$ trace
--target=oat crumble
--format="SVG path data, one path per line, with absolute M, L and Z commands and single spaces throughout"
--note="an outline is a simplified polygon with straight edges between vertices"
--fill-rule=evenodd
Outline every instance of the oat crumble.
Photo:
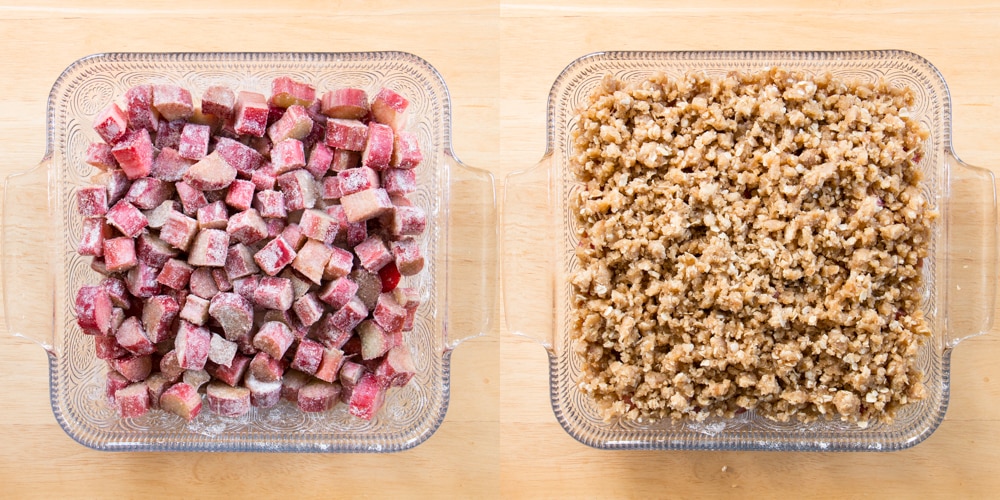
M 694 72 L 677 79 L 659 75 L 631 85 L 607 75 L 578 115 L 572 161 L 575 177 L 584 185 L 571 201 L 579 226 L 578 269 L 570 278 L 575 292 L 571 317 L 575 352 L 584 359 L 580 388 L 597 402 L 605 418 L 642 419 L 728 417 L 749 409 L 777 421 L 839 418 L 864 424 L 871 420 L 889 421 L 901 406 L 926 396 L 916 354 L 930 332 L 919 306 L 922 259 L 927 256 L 931 225 L 937 216 L 920 189 L 921 174 L 915 165 L 929 131 L 905 112 L 913 102 L 913 91 L 881 82 L 870 84 L 773 69 L 751 74 L 732 73 L 721 79 Z

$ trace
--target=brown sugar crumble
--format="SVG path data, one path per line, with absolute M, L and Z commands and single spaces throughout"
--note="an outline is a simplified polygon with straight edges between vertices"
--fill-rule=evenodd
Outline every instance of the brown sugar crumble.
M 921 175 L 916 165 L 929 131 L 906 113 L 914 93 L 884 82 L 862 83 L 775 69 L 713 78 L 694 72 L 675 79 L 660 74 L 630 85 L 607 75 L 580 111 L 573 137 L 572 169 L 582 187 L 570 200 L 578 226 L 577 268 L 570 277 L 574 292 L 571 322 L 575 353 L 583 359 L 580 387 L 610 420 L 703 419 L 711 415 L 730 417 L 750 409 L 777 421 L 838 418 L 864 425 L 871 420 L 890 421 L 901 406 L 926 396 L 916 356 L 930 332 L 920 305 L 922 259 L 928 255 L 931 226 L 938 215 L 920 189 Z

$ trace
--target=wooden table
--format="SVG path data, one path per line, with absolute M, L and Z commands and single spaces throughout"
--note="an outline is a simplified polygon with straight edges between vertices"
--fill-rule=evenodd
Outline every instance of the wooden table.
M 544 149 L 545 102 L 550 85 L 564 66 L 579 56 L 599 49 L 907 49 L 927 57 L 941 70 L 952 92 L 954 147 L 967 162 L 981 166 L 1000 165 L 996 144 L 1000 103 L 997 34 L 1000 23 L 1000 1 L 955 1 L 943 6 L 934 1 L 809 3 L 763 0 L 749 4 L 705 0 L 698 6 L 670 7 L 655 1 L 603 6 L 554 0 L 541 5 L 437 0 L 414 5 L 393 5 L 388 2 L 278 3 L 157 1 L 153 2 L 40 0 L 30 7 L 0 2 L 0 65 L 6 73 L 0 107 L 0 132 L 5 139 L 0 176 L 34 166 L 43 152 L 46 96 L 54 80 L 71 61 L 91 53 L 109 51 L 314 51 L 405 50 L 424 57 L 440 71 L 449 85 L 454 111 L 454 150 L 466 163 L 493 171 L 499 177 L 536 163 Z M 563 497 L 839 496 L 994 496 L 1000 485 L 1000 427 L 996 414 L 1000 407 L 1000 337 L 995 332 L 960 344 L 953 355 L 952 398 L 945 422 L 930 439 L 911 450 L 889 454 L 749 453 L 725 452 L 602 452 L 578 444 L 557 425 L 548 401 L 546 352 L 536 344 L 508 335 L 501 321 L 489 335 L 462 344 L 453 355 L 451 404 L 445 422 L 431 439 L 411 451 L 391 455 L 98 453 L 74 443 L 57 425 L 49 408 L 45 355 L 37 345 L 3 334 L 0 343 L 0 497 L 86 497 L 286 495 L 320 496 Z

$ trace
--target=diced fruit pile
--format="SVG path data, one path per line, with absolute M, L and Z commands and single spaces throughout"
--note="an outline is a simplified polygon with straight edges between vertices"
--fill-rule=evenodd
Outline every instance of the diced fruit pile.
M 415 288 L 398 286 L 402 277 L 418 274 L 425 264 L 418 238 L 426 227 L 426 212 L 406 199 L 416 188 L 415 170 L 423 160 L 416 134 L 406 130 L 408 100 L 384 87 L 371 100 L 362 88 L 334 89 L 317 98 L 314 86 L 285 77 L 273 80 L 271 96 L 217 86 L 206 89 L 198 105 L 188 90 L 174 85 L 140 85 L 127 90 L 122 107 L 113 102 L 96 117 L 93 127 L 102 140 L 89 145 L 86 161 L 100 170 L 92 185 L 77 190 L 77 208 L 84 219 L 78 253 L 93 257 L 92 268 L 106 277 L 99 284 L 80 287 L 75 298 L 77 320 L 84 333 L 93 336 L 97 357 L 108 362 L 107 393 L 121 417 L 136 417 L 158 408 L 191 420 L 200 413 L 204 400 L 211 411 L 230 418 L 289 399 L 305 412 L 325 412 L 342 400 L 354 416 L 370 420 L 379 410 L 389 387 L 406 385 L 415 373 L 405 332 L 411 331 L 420 298 Z

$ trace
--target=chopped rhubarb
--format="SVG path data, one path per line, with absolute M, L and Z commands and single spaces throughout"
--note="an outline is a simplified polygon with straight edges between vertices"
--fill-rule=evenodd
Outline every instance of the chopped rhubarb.
M 236 241 L 248 245 L 252 245 L 268 236 L 268 228 L 266 222 L 255 209 L 251 208 L 231 216 L 227 224 L 226 231 Z
M 171 328 L 180 310 L 179 305 L 175 299 L 166 295 L 157 295 L 147 300 L 142 312 L 142 329 L 152 343 L 158 343 L 168 339 L 172 333 Z
M 105 239 L 103 248 L 104 264 L 109 272 L 118 272 L 127 270 L 135 266 L 138 262 L 135 251 L 134 239 L 126 237 L 118 237 L 120 238 Z
M 253 325 L 253 306 L 247 299 L 237 293 L 225 292 L 220 292 L 210 299 L 209 315 L 217 320 L 225 333 L 226 339 L 233 341 L 251 332 Z
M 302 387 L 308 384 L 312 379 L 310 375 L 294 370 L 289 370 L 283 375 L 282 381 L 281 398 L 293 402 L 297 402 L 298 398 L 298 394 Z
M 257 353 L 249 363 L 248 367 L 249 373 L 259 380 L 267 382 L 280 381 L 284 372 L 284 364 L 279 360 L 262 351 Z
M 176 120 L 172 121 L 164 120 L 160 120 L 156 133 L 155 146 L 161 150 L 169 148 L 176 151 L 180 145 L 180 138 L 184 127 L 188 122 L 185 120 Z
M 341 308 L 334 313 L 331 317 L 331 325 L 339 331 L 351 331 L 361 323 L 368 315 L 368 309 L 362 301 L 355 295 Z
M 119 141 L 127 132 L 127 117 L 117 104 L 111 103 L 94 118 L 93 125 L 94 130 L 98 133 L 105 142 L 112 145 Z
M 254 304 L 263 308 L 284 311 L 290 309 L 294 300 L 294 292 L 292 286 L 291 281 L 285 278 L 267 276 L 260 278 L 257 288 L 254 293 Z
M 225 230 L 228 224 L 228 211 L 224 202 L 222 200 L 210 203 L 198 209 L 196 216 L 200 230 L 205 229 L 218 229 Z
M 382 186 L 390 196 L 407 194 L 416 190 L 416 175 L 414 170 L 407 170 L 396 168 L 391 168 L 382 172 L 381 181 Z
M 250 135 L 250 136 L 261 137 L 265 134 L 268 114 L 268 106 L 265 98 L 262 94 L 244 91 L 240 91 L 237 97 L 235 105 L 235 120 L 234 129 L 236 133 Z
M 208 359 L 215 364 L 229 367 L 231 364 L 237 352 L 237 344 L 224 338 L 217 334 L 213 333 L 210 343 Z
M 184 419 L 190 421 L 197 417 L 201 410 L 203 405 L 201 396 L 194 387 L 182 381 L 171 386 L 164 391 L 160 397 L 159 404 L 161 409 L 179 416 Z
M 76 251 L 81 255 L 85 255 L 99 257 L 103 257 L 105 238 L 109 238 L 114 234 L 114 230 L 107 224 L 103 218 L 88 218 L 83 220 L 81 231 L 81 238 Z
M 228 187 L 235 179 L 238 171 L 216 152 L 214 152 L 194 164 L 184 173 L 183 177 L 184 181 L 194 188 L 203 191 L 210 191 L 222 189 Z
M 274 276 L 294 260 L 296 253 L 294 249 L 281 237 L 276 237 L 267 244 L 259 251 L 254 255 L 254 259 L 262 271 L 270 276 Z
M 281 174 L 295 170 L 304 167 L 306 163 L 304 146 L 302 142 L 294 138 L 290 138 L 274 144 L 271 153 L 271 161 L 275 172 L 281 179 Z
M 354 223 L 364 221 L 378 217 L 392 210 L 393 206 L 389 197 L 384 189 L 369 189 L 341 197 L 341 204 L 349 222 Z
M 316 179 L 320 179 L 326 174 L 330 167 L 333 157 L 333 150 L 321 142 L 314 145 L 309 155 L 305 168 Z
M 174 192 L 173 185 L 166 181 L 152 177 L 145 177 L 134 180 L 125 196 L 124 200 L 143 210 L 151 210 L 168 201 L 172 196 Z
M 304 276 L 317 285 L 321 283 L 324 272 L 333 252 L 332 249 L 322 242 L 311 239 L 309 239 L 299 251 L 291 264 L 292 268 L 299 272 Z
M 205 125 L 200 125 L 192 123 L 188 123 L 183 127 L 178 150 L 179 156 L 192 160 L 200 160 L 207 154 L 211 130 L 209 126 Z
M 268 218 L 286 217 L 287 213 L 284 194 L 279 191 L 269 190 L 263 190 L 256 193 L 256 201 L 253 206 L 259 211 L 261 217 Z
M 178 251 L 170 246 L 169 244 L 151 233 L 142 233 L 136 240 L 136 253 L 139 261 L 143 262 L 152 267 L 161 268 L 171 259 L 178 255 Z
M 309 107 L 315 99 L 315 89 L 311 84 L 297 81 L 287 76 L 283 76 L 273 79 L 271 89 L 271 102 L 275 105 L 282 108 L 289 108 L 295 105 L 302 107 Z
M 90 143 L 85 154 L 85 163 L 106 171 L 117 168 L 118 164 L 113 155 L 111 146 L 106 143 L 100 142 Z
M 170 121 L 190 118 L 194 112 L 194 108 L 191 95 L 188 90 L 176 85 L 161 84 L 153 86 L 153 105 L 164 119 Z
M 314 380 L 299 389 L 297 403 L 300 410 L 304 412 L 323 412 L 332 409 L 340 397 L 340 385 L 318 380 Z
M 395 206 L 392 212 L 392 217 L 389 228 L 390 233 L 395 236 L 412 235 L 419 235 L 424 232 L 427 223 L 426 214 L 422 208 L 415 206 Z
M 410 276 L 415 275 L 423 269 L 425 261 L 418 242 L 410 237 L 408 237 L 392 243 L 392 253 L 395 260 L 395 265 L 401 274 L 405 276 Z
M 265 408 L 269 408 L 279 404 L 282 390 L 282 384 L 281 380 L 268 382 L 257 380 L 251 373 L 246 379 L 245 384 L 250 393 L 250 402 L 253 407 Z
M 242 211 L 249 209 L 252 205 L 255 189 L 255 185 L 250 181 L 238 179 L 233 181 L 228 188 L 225 200 L 225 204 L 237 210 Z
M 288 139 L 302 140 L 312 131 L 313 121 L 305 108 L 299 105 L 291 105 L 281 117 L 268 128 L 268 135 L 273 143 L 276 145 Z M 274 156 L 272 149 L 272 159 Z
M 323 114 L 331 118 L 352 119 L 358 120 L 364 118 L 369 112 L 370 107 L 367 94 L 363 89 L 351 88 L 341 88 L 335 90 L 329 91 L 322 96 L 322 100 L 321 109 Z
M 80 288 L 76 294 L 75 307 L 78 325 L 86 332 L 93 332 L 108 336 L 111 332 L 112 302 L 107 290 L 100 286 L 92 286 L 88 285 Z
M 349 251 L 336 247 L 331 247 L 332 253 L 324 271 L 323 279 L 334 280 L 343 277 L 350 273 L 353 268 L 354 255 Z
M 360 152 L 343 149 L 336 149 L 333 154 L 333 158 L 331 162 L 330 170 L 334 172 L 339 172 L 349 168 L 354 168 L 360 166 L 361 156 Z
M 114 398 L 116 410 L 120 417 L 125 418 L 135 418 L 143 416 L 149 411 L 150 407 L 149 394 L 145 383 L 139 382 L 128 386 L 115 392 Z
M 367 420 L 371 420 L 379 410 L 384 402 L 385 390 L 375 375 L 371 373 L 366 373 L 352 390 L 349 405 L 349 413 L 357 417 Z
M 398 345 L 390 349 L 376 369 L 375 372 L 376 377 L 379 378 L 383 385 L 401 387 L 406 385 L 414 376 L 416 371 L 409 348 L 405 345 Z
M 393 255 L 380 238 L 375 236 L 372 236 L 356 246 L 354 250 L 360 261 L 361 266 L 372 272 L 376 272 L 384 266 L 393 260 Z
M 218 287 L 211 273 L 211 269 L 204 267 L 198 267 L 193 271 L 189 281 L 189 289 L 191 293 L 204 299 L 209 300 L 215 296 L 219 291 Z
M 204 113 L 208 113 L 216 116 L 224 120 L 228 120 L 233 117 L 235 102 L 235 94 L 229 87 L 222 85 L 216 85 L 208 87 L 203 94 L 201 101 L 201 108 Z
M 107 213 L 105 217 L 108 223 L 130 238 L 135 238 L 148 224 L 146 217 L 132 204 L 122 200 L 115 204 Z
M 306 293 L 295 301 L 292 308 L 301 322 L 305 326 L 310 326 L 316 323 L 322 316 L 324 309 L 322 305 L 314 293 Z
M 209 409 L 216 414 L 226 417 L 239 417 L 249 412 L 251 406 L 250 395 L 250 390 L 244 387 L 234 387 L 221 383 L 214 382 L 208 384 L 206 391 L 206 397 Z
M 139 382 L 146 379 L 152 371 L 152 358 L 148 355 L 137 356 L 127 355 L 109 361 L 112 368 L 131 382 Z
M 377 122 L 388 125 L 394 130 L 401 130 L 406 126 L 407 118 L 406 111 L 409 105 L 409 101 L 405 98 L 391 89 L 386 88 L 382 88 L 375 96 L 371 105 L 371 112 L 373 117 Z
M 76 192 L 77 206 L 78 213 L 85 217 L 97 217 L 105 215 L 108 210 L 107 190 L 102 186 L 95 185 L 81 188 Z
M 314 207 L 319 196 L 319 191 L 314 178 L 306 169 L 297 169 L 278 176 L 276 182 L 279 188 L 284 195 L 287 211 L 293 211 Z
M 334 347 L 328 347 L 323 350 L 322 359 L 314 375 L 318 379 L 328 382 L 334 382 L 337 378 L 340 368 L 345 360 L 345 353 L 339 349 Z
M 346 150 L 359 152 L 365 150 L 370 128 L 360 121 L 356 120 L 334 119 L 327 120 L 326 131 L 325 144 L 333 148 L 340 150 Z M 391 135 L 388 153 L 391 155 Z M 388 162 L 388 156 L 385 161 Z
M 168 216 L 160 232 L 160 238 L 176 248 L 183 251 L 188 249 L 198 232 L 198 225 L 196 220 L 186 216 L 179 212 L 173 211 Z
M 362 191 L 381 187 L 378 172 L 368 167 L 359 167 L 340 171 L 337 176 L 339 180 L 340 197 L 353 194 Z
M 393 129 L 386 125 L 379 123 L 372 122 L 368 124 L 367 141 L 363 150 L 361 162 L 363 166 L 369 167 L 379 171 L 384 170 L 389 167 L 394 145 L 394 140 Z
M 177 333 L 174 346 L 179 366 L 187 370 L 199 370 L 203 369 L 208 358 L 211 339 L 211 333 L 206 328 L 181 320 Z
M 261 326 L 258 332 L 254 337 L 253 343 L 256 348 L 276 359 L 280 359 L 291 345 L 294 340 L 294 336 L 288 326 L 282 322 L 270 321 Z
M 229 235 L 226 231 L 215 229 L 205 229 L 199 231 L 190 249 L 188 259 L 189 264 L 195 266 L 221 267 L 225 266 L 229 244 Z
M 125 282 L 130 293 L 134 296 L 142 298 L 149 298 L 160 293 L 160 286 L 157 280 L 159 269 L 155 267 L 150 266 L 140 260 L 134 267 L 130 268 L 126 275 Z
M 182 205 L 184 214 L 191 216 L 196 214 L 197 210 L 209 203 L 204 193 L 186 182 L 177 182 L 175 186 Z
M 397 130 L 394 141 L 393 151 L 390 163 L 391 166 L 398 169 L 412 169 L 419 165 L 423 159 L 419 143 L 418 137 L 415 133 L 403 130 Z
M 206 369 L 212 377 L 231 386 L 236 386 L 241 382 L 250 363 L 250 358 L 240 353 L 236 353 L 228 366 L 212 363 L 206 364 Z
M 196 325 L 203 326 L 209 318 L 210 305 L 210 301 L 192 293 L 186 296 L 184 305 L 179 314 L 180 319 L 184 320 Z
M 237 141 L 226 138 L 220 138 L 213 151 L 221 157 L 239 173 L 244 176 L 249 176 L 261 168 L 264 162 L 263 156 L 255 150 Z
M 315 374 L 323 358 L 324 348 L 321 344 L 304 338 L 299 344 L 296 350 L 291 364 L 291 368 L 310 374 Z

